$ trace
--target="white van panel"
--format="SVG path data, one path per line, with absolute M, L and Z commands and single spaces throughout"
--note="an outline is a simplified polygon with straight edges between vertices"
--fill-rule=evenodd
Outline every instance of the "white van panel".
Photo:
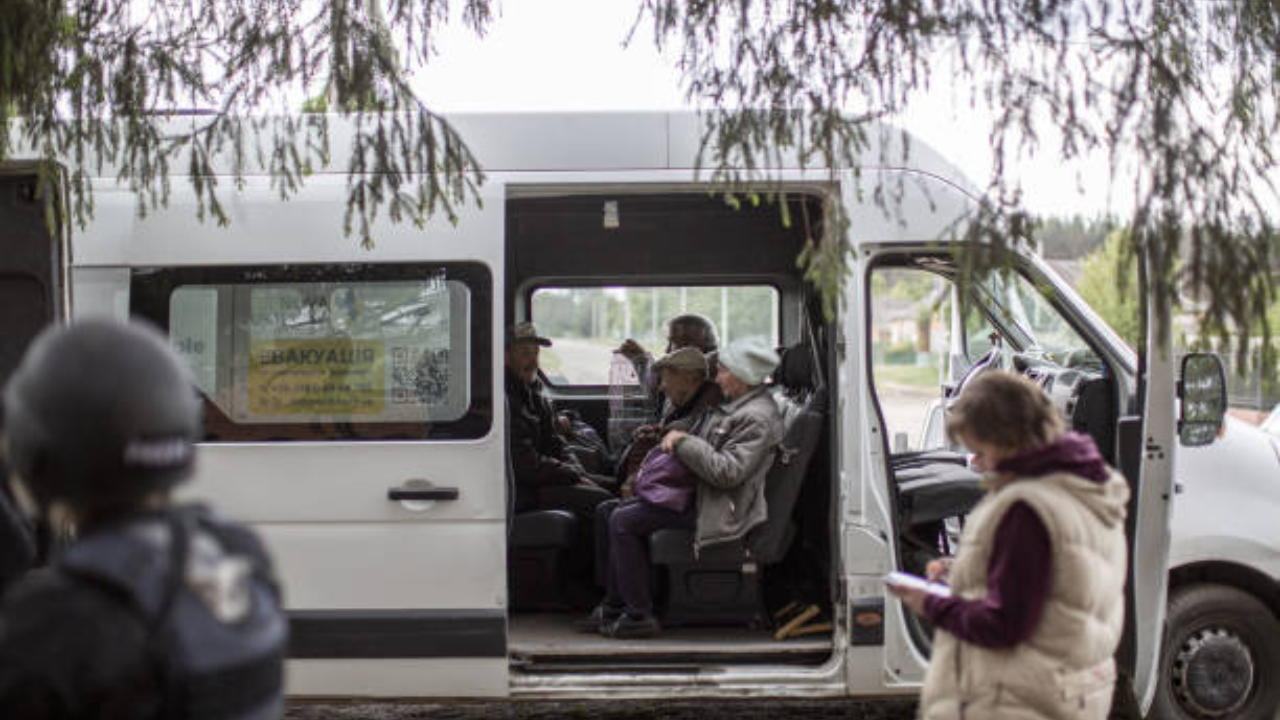
M 498 115 L 457 115 L 448 117 L 487 172 L 511 170 L 538 170 L 655 169 L 668 167 L 668 113 L 588 113 L 584 114 L 522 113 Z
M 452 659 L 422 660 L 361 660 L 360 672 L 354 672 L 350 662 L 343 660 L 292 660 L 287 663 L 285 693 L 292 698 L 391 698 L 412 696 L 414 688 L 439 687 L 452 689 L 451 697 L 499 697 L 507 694 L 506 667 L 507 659 Z
M 465 523 L 336 523 L 260 524 L 255 526 L 268 545 L 286 589 L 285 602 L 290 609 L 318 610 L 356 608 L 363 610 L 400 609 L 426 610 L 467 608 L 500 609 L 506 606 L 505 524 L 501 521 Z M 369 551 L 376 548 L 376 558 Z
M 1261 572 L 1274 579 L 1280 579 L 1280 524 L 1273 520 L 1280 517 L 1280 458 L 1271 438 L 1256 428 L 1228 416 L 1222 437 L 1210 445 L 1202 447 L 1179 447 L 1176 459 L 1175 476 L 1181 487 L 1173 506 L 1173 532 L 1169 567 L 1176 568 L 1201 562 L 1220 562 L 1225 559 Z
M 138 221 L 136 195 L 126 189 L 119 188 L 112 182 L 101 180 L 93 183 L 94 218 L 83 230 L 74 226 L 70 235 L 72 249 L 70 260 L 73 266 L 123 265 Z M 193 210 L 177 227 L 182 227 L 196 223 Z M 175 188 L 186 188 L 186 178 L 174 178 Z
M 962 222 L 974 208 L 974 202 L 961 188 L 934 175 L 912 171 L 866 171 L 860 179 L 853 178 L 851 172 L 843 175 L 845 206 L 849 216 L 849 244 L 856 246 L 866 243 L 940 241 L 959 238 L 964 229 Z M 901 182 L 901 197 L 896 208 L 886 209 L 877 206 L 870 196 L 878 181 L 885 184 L 885 192 L 891 199 L 898 190 L 897 183 Z M 859 202 L 854 193 L 860 188 L 866 197 Z
M 194 192 L 180 179 L 176 179 L 168 206 L 151 211 L 145 219 L 135 220 L 131 194 L 99 191 L 102 210 L 119 217 L 120 223 L 96 221 L 74 241 L 75 264 L 174 267 L 198 265 L 250 265 L 258 263 L 341 263 L 449 260 L 483 260 L 492 267 L 502 267 L 502 218 L 503 184 L 490 180 L 481 190 L 484 208 L 471 203 L 458 206 L 458 222 L 452 225 L 441 211 L 421 228 L 407 222 L 391 223 L 383 207 L 373 226 L 374 248 L 362 249 L 358 234 L 344 235 L 342 228 L 346 211 L 347 179 L 340 175 L 313 175 L 296 195 L 282 202 L 266 177 L 247 177 L 244 191 L 221 190 L 220 197 L 231 224 L 223 228 L 213 220 L 197 221 Z
M 251 522 L 288 522 L 320 518 L 327 522 L 502 521 L 505 515 L 505 483 L 492 481 L 505 477 L 501 440 L 491 431 L 489 438 L 479 441 L 430 442 L 431 464 L 423 465 L 423 443 L 415 441 L 376 442 L 200 444 L 195 479 L 185 487 L 187 495 L 212 500 L 239 519 Z M 438 502 L 427 510 L 415 511 L 387 499 L 387 490 L 411 479 L 424 479 L 438 486 L 459 487 L 460 493 L 456 501 Z
M 125 268 L 72 268 L 71 273 L 71 315 L 73 319 L 82 319 L 100 317 L 123 319 L 129 317 L 129 270 Z

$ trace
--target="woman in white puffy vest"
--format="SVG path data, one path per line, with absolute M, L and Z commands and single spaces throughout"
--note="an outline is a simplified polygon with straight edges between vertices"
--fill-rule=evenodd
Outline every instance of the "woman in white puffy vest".
M 932 657 L 921 698 L 920 715 L 926 720 L 1104 719 L 1108 714 L 1115 680 L 1114 653 L 1122 635 L 1127 556 L 1124 523 L 1129 492 L 1124 478 L 1104 462 L 1090 437 L 1065 431 L 1061 420 L 1045 392 L 1025 378 L 1008 372 L 990 372 L 976 379 L 951 409 L 947 434 L 970 449 L 974 468 L 985 473 L 986 498 L 970 514 L 955 561 L 930 563 L 929 578 L 949 583 L 953 594 L 948 598 L 899 587 L 890 588 L 908 608 L 932 622 L 936 629 Z

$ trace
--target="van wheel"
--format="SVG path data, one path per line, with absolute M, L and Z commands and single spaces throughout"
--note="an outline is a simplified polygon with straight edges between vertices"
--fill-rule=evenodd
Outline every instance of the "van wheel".
M 1160 677 L 1149 718 L 1164 720 L 1272 720 L 1280 699 L 1280 625 L 1269 609 L 1251 595 L 1232 587 L 1197 583 L 1171 591 L 1165 641 L 1161 653 Z

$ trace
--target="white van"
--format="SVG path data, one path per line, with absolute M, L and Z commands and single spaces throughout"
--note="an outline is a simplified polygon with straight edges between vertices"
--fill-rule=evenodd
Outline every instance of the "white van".
M 1041 380 L 1074 428 L 1089 433 L 1134 485 L 1130 631 L 1119 658 L 1137 699 L 1188 718 L 1268 718 L 1277 698 L 1280 596 L 1277 455 L 1268 440 L 1234 423 L 1208 448 L 1178 451 L 1174 383 L 1166 365 L 1140 379 L 1135 355 L 1038 257 L 1018 251 L 1011 275 L 991 275 L 964 297 L 949 291 L 957 266 L 945 232 L 974 207 L 973 191 L 955 169 L 917 142 L 906 165 L 869 158 L 861 173 L 784 169 L 790 224 L 770 204 L 726 204 L 694 172 L 699 123 L 692 114 L 645 114 L 463 116 L 452 119 L 487 171 L 482 207 L 465 206 L 457 223 L 377 224 L 372 251 L 341 235 L 347 180 L 342 167 L 314 174 L 296 197 L 282 203 L 264 175 L 223 197 L 231 227 L 198 222 L 190 192 L 177 177 L 169 206 L 139 219 L 133 194 L 107 176 L 95 183 L 97 210 L 91 225 L 49 245 L 27 170 L 15 166 L 3 180 L 5 226 L 20 227 L 0 280 L 3 297 L 32 311 L 2 317 L 143 316 L 160 325 L 191 364 L 205 403 L 206 436 L 190 493 L 255 526 L 276 556 L 294 623 L 288 686 L 295 697 L 701 698 L 890 696 L 917 693 L 927 662 L 931 632 L 885 596 L 883 575 L 954 549 L 955 528 L 979 492 L 962 456 L 918 431 L 928 403 L 956 393 L 981 353 Z M 770 486 L 770 522 L 747 545 L 692 557 L 678 536 L 651 545 L 666 632 L 648 641 L 613 641 L 574 632 L 582 605 L 581 530 L 571 516 L 510 513 L 503 402 L 503 327 L 530 318 L 556 341 L 543 362 L 547 393 L 606 437 L 625 428 L 637 393 L 609 350 L 628 335 L 661 352 L 663 321 L 683 309 L 709 315 L 724 339 L 762 334 L 791 356 L 777 389 L 793 411 L 785 479 Z M 843 203 L 851 219 L 852 267 L 841 306 L 830 320 L 794 262 L 808 238 L 819 238 L 825 202 Z M 816 609 L 803 635 L 774 640 L 787 606 Z M 875 176 L 896 189 L 889 214 L 861 196 Z M 898 295 L 917 302 L 908 322 L 894 320 Z M 892 355 L 915 324 L 913 357 Z M 946 360 L 918 348 L 936 332 Z M 33 328 L 12 324 L 3 331 L 21 344 Z M 1162 652 L 1167 586 L 1172 623 Z

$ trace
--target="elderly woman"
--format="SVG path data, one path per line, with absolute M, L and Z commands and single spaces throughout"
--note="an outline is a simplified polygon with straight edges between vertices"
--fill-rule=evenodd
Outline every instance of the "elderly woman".
M 776 403 L 762 383 L 778 364 L 778 355 L 762 341 L 750 339 L 733 343 L 720 352 L 716 381 L 725 397 L 722 404 L 711 407 L 695 431 L 669 430 L 663 438 L 659 449 L 696 476 L 696 501 L 683 513 L 666 512 L 660 516 L 646 502 L 623 505 L 611 516 L 611 560 L 609 592 L 599 610 L 601 634 L 619 638 L 651 637 L 660 630 L 652 611 L 646 541 L 650 534 L 664 527 L 693 528 L 696 548 L 739 539 L 766 519 L 764 479 L 784 430 Z
M 937 630 L 920 706 L 923 720 L 962 718 L 999 718 L 1103 720 L 1108 714 L 1115 678 L 1112 656 L 1122 635 L 1126 570 L 1125 516 L 1129 491 L 1124 478 L 1106 465 L 1089 437 L 1065 432 L 1055 408 L 1040 388 L 1019 375 L 995 371 L 976 378 L 952 408 L 947 432 L 972 452 L 974 468 L 984 472 L 988 494 L 970 515 L 954 564 L 930 564 L 929 579 L 949 581 L 951 598 L 894 586 L 890 588 L 908 608 L 932 621 Z

